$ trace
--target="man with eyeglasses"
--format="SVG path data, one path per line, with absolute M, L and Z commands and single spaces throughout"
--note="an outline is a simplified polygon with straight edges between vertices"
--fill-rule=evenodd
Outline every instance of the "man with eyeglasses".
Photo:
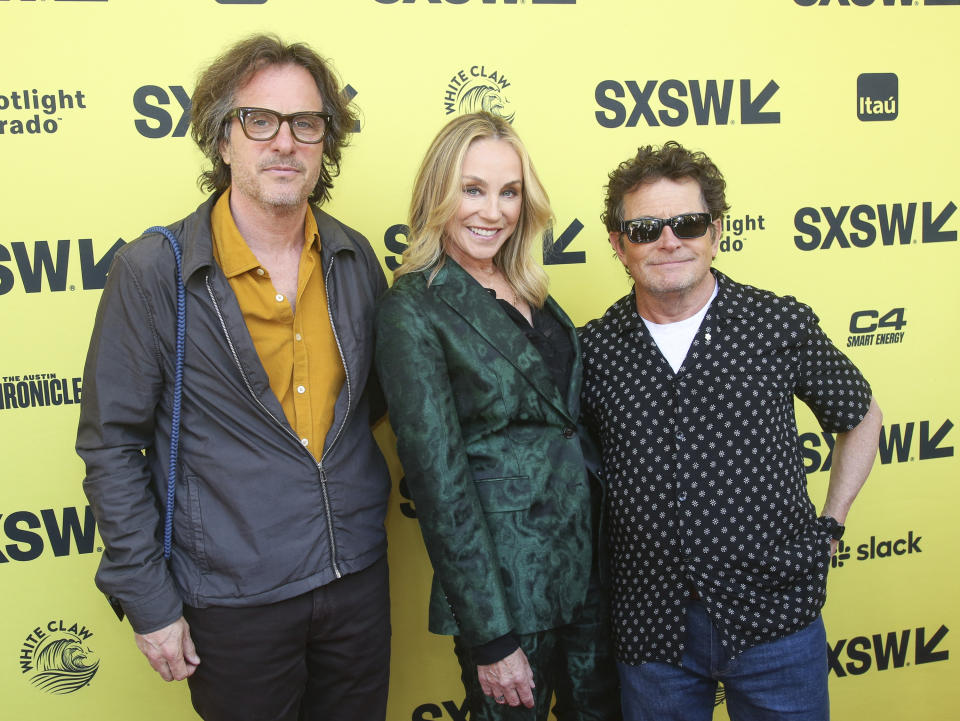
M 365 238 L 317 207 L 328 198 L 355 115 L 327 62 L 304 44 L 285 45 L 277 37 L 259 35 L 234 45 L 201 74 L 192 99 L 192 135 L 212 167 L 201 175 L 201 185 L 213 195 L 190 216 L 165 228 L 156 228 L 117 252 L 100 305 L 87 361 L 77 448 L 88 468 L 84 483 L 105 547 L 96 580 L 120 615 L 129 617 L 139 648 L 166 681 L 188 679 L 194 707 L 205 720 L 372 720 L 385 719 L 390 642 L 389 606 L 384 519 L 391 478 L 370 430 L 385 409 L 372 368 L 374 303 L 386 287 L 383 271 Z
M 866 479 L 876 454 L 881 414 L 861 373 L 825 336 L 812 309 L 792 298 L 740 284 L 712 268 L 727 206 L 723 175 L 707 156 L 670 141 L 661 147 L 645 146 L 610 174 L 603 217 L 612 247 L 633 280 L 633 290 L 582 330 L 584 361 L 583 409 L 586 424 L 600 444 L 612 588 L 613 620 L 625 720 L 688 721 L 711 718 L 718 681 L 724 685 L 728 712 L 733 721 L 780 720 L 824 721 L 828 716 L 826 637 L 819 612 L 825 600 L 827 570 L 853 500 Z M 809 497 L 794 413 L 794 396 L 807 403 L 824 429 L 837 434 L 826 499 L 818 515 Z

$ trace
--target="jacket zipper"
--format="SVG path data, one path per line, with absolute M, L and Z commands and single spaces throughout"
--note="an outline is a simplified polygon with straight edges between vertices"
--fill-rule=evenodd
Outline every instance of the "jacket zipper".
M 244 384 L 254 401 L 280 428 L 283 432 L 295 442 L 298 447 L 305 450 L 299 438 L 266 407 L 257 396 L 249 382 L 225 323 L 220 307 L 215 297 L 207 274 L 205 278 L 205 284 L 223 333 L 235 363 L 239 371 Z M 331 564 L 337 578 L 343 577 L 337 562 L 336 544 L 332 524 L 332 516 L 326 484 L 326 476 L 322 464 L 322 458 L 326 456 L 325 452 L 319 462 L 311 456 L 320 474 L 322 496 L 331 548 Z M 348 402 L 349 398 L 349 381 L 348 383 Z M 338 348 L 341 347 L 337 339 Z M 341 349 L 341 358 L 344 358 Z M 334 334 L 336 339 L 336 330 Z
M 347 395 L 347 410 L 339 427 L 331 443 L 325 447 L 318 464 L 321 476 L 321 483 L 324 490 L 323 495 L 326 507 L 333 565 L 337 578 L 342 577 L 337 563 L 336 548 L 329 503 L 326 490 L 326 475 L 322 463 L 339 439 L 346 424 L 352 403 L 352 389 L 348 365 L 335 324 L 331 307 L 329 290 L 331 277 L 335 256 L 331 256 L 331 260 L 324 279 L 325 293 L 327 303 L 328 317 L 344 370 Z
M 320 460 L 321 466 L 323 461 L 339 439 L 345 426 L 349 409 L 352 405 L 352 389 L 348 365 L 343 351 L 334 320 L 331 308 L 329 290 L 329 283 L 335 259 L 335 257 L 331 257 L 331 261 L 324 280 L 329 320 L 344 370 L 347 393 L 347 405 L 348 413 L 344 415 L 343 420 L 333 440 L 329 446 L 325 448 Z

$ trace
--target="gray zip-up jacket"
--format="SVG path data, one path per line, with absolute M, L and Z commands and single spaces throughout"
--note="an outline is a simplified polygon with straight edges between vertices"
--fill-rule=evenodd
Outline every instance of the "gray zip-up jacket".
M 336 403 L 334 419 L 319 462 L 302 446 L 271 389 L 231 287 L 213 257 L 210 218 L 214 196 L 191 215 L 169 227 L 181 244 L 186 296 L 186 338 L 179 467 L 177 475 L 172 554 L 169 564 L 163 559 L 162 544 L 175 364 L 176 272 L 171 244 L 160 233 L 146 234 L 117 252 L 102 296 L 85 367 L 77 450 L 87 466 L 84 484 L 105 548 L 96 577 L 97 586 L 121 606 L 137 633 L 148 633 L 171 623 L 181 615 L 183 602 L 195 607 L 260 605 L 290 598 L 369 566 L 386 551 L 384 520 L 391 479 L 369 425 L 384 408 L 372 366 L 374 303 L 386 288 L 385 277 L 366 238 L 314 207 L 322 245 L 322 264 L 332 325 L 347 377 Z

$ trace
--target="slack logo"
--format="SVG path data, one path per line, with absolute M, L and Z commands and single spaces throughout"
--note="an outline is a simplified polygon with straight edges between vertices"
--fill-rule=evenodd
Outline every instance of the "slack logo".
M 896 119 L 898 115 L 898 76 L 893 73 L 861 73 L 857 79 L 857 115 L 859 120 L 864 122 L 881 121 L 891 121 Z

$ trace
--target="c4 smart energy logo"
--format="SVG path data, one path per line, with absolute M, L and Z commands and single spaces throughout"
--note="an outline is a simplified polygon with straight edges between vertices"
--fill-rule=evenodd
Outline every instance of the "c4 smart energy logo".
M 906 331 L 902 330 L 907 324 L 905 307 L 895 307 L 885 311 L 874 309 L 867 309 L 855 311 L 851 316 L 849 326 L 850 334 L 847 339 L 846 347 L 875 347 L 903 343 Z
M 28 675 L 30 683 L 42 691 L 60 695 L 73 693 L 90 684 L 99 667 L 99 660 L 88 643 L 94 634 L 83 625 L 75 622 L 68 624 L 61 618 L 38 626 L 28 633 L 19 650 L 18 659 L 22 674 Z
M 513 86 L 505 73 L 495 67 L 478 64 L 460 69 L 451 76 L 444 89 L 443 104 L 446 115 L 485 111 L 498 116 L 509 122 L 513 122 L 515 115 L 508 98 L 508 89 Z
M 865 122 L 882 121 L 891 121 L 896 119 L 898 115 L 899 98 L 898 85 L 898 76 L 893 73 L 863 73 L 857 77 L 857 111 L 858 119 Z

